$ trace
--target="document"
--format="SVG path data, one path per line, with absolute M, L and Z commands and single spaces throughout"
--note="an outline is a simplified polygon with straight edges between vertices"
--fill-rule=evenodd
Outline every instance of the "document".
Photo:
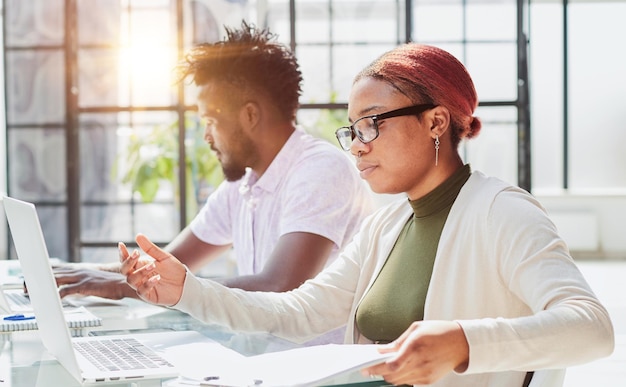
M 247 357 L 216 344 L 212 351 L 207 352 L 205 346 L 204 349 L 185 346 L 185 355 L 189 360 L 181 371 L 181 376 L 167 385 L 168 387 L 194 385 L 199 386 L 222 386 L 229 387 L 252 386 L 275 387 L 297 387 L 318 386 L 324 382 L 341 375 L 383 362 L 395 354 L 382 354 L 378 352 L 378 345 L 332 344 L 305 347 Z

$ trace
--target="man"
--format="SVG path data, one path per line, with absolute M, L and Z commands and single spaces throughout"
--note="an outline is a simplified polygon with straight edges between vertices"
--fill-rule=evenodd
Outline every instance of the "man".
M 353 236 L 362 220 L 372 208 L 369 190 L 358 176 L 355 167 L 343 153 L 326 142 L 306 134 L 295 125 L 302 78 L 295 56 L 284 45 L 274 42 L 274 35 L 243 22 L 241 30 L 227 29 L 227 39 L 213 44 L 203 44 L 192 49 L 180 66 L 181 79 L 191 78 L 198 87 L 198 111 L 206 124 L 205 137 L 220 162 L 226 179 L 211 196 L 195 218 L 165 249 L 177 257 L 194 272 L 233 246 L 239 276 L 219 279 L 224 285 L 248 290 L 283 292 L 293 289 L 319 272 Z M 99 271 L 75 265 L 56 268 L 56 276 L 62 297 L 72 294 L 94 295 L 114 299 L 137 296 L 119 272 L 119 264 L 101 266 Z

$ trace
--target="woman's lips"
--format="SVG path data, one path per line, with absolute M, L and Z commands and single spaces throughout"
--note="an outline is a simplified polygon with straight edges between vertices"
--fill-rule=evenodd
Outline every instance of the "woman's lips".
M 366 178 L 373 172 L 376 167 L 376 165 L 368 163 L 362 162 L 357 163 L 357 167 L 360 172 L 360 177 L 364 179 L 368 179 Z

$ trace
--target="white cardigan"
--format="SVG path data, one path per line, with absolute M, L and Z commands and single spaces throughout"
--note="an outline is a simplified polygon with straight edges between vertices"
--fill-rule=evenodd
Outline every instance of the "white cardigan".
M 527 370 L 536 370 L 531 386 L 562 386 L 565 367 L 590 361 L 611 354 L 614 346 L 614 332 L 608 313 L 596 298 L 568 253 L 568 249 L 539 203 L 527 192 L 475 171 L 462 189 L 451 210 L 441 235 L 425 306 L 425 320 L 456 320 L 462 326 L 469 344 L 470 356 L 468 369 L 461 374 L 451 373 L 432 386 L 521 386 Z M 233 330 L 267 332 L 298 342 L 303 342 L 347 323 L 346 342 L 365 343 L 370 341 L 361 335 L 354 323 L 356 307 L 380 270 L 412 209 L 405 198 L 381 209 L 367 219 L 354 239 L 331 266 L 299 288 L 287 293 L 250 292 L 227 288 L 210 280 L 200 279 L 188 272 L 181 299 L 175 307 L 203 321 L 229 325 Z

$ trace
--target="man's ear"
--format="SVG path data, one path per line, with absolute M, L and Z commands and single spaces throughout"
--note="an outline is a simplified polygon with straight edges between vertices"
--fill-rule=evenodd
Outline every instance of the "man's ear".
M 451 123 L 449 110 L 445 107 L 441 106 L 437 106 L 429 111 L 428 117 L 430 125 L 431 137 L 434 138 L 437 136 L 442 137 L 445 132 L 450 128 Z
M 240 123 L 244 129 L 249 130 L 253 129 L 257 126 L 261 119 L 261 111 L 260 107 L 257 102 L 249 101 L 251 102 L 246 102 L 239 112 L 239 119 Z

